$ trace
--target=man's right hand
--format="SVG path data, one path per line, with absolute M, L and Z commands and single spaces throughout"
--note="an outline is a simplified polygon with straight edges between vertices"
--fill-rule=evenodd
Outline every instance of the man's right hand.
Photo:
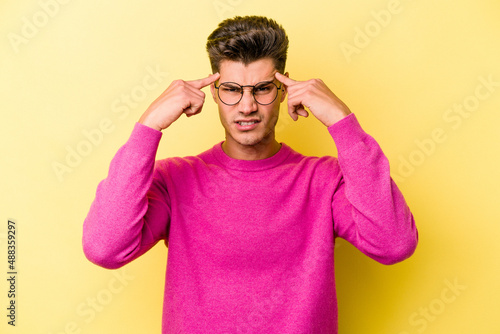
M 184 113 L 189 117 L 200 113 L 205 99 L 205 93 L 201 89 L 215 82 L 221 76 L 218 72 L 205 78 L 191 81 L 176 80 L 172 82 L 168 88 L 152 103 L 141 117 L 138 122 L 160 131 L 167 128 L 174 122 Z

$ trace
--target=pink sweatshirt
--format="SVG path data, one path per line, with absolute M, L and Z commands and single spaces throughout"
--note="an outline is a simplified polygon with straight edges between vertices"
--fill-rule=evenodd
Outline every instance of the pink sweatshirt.
M 221 142 L 197 156 L 168 158 L 155 162 L 155 156 L 162 133 L 137 122 L 129 139 L 112 160 L 107 178 L 101 182 L 83 227 L 83 249 L 89 261 L 106 268 L 118 268 L 140 256 L 162 239 L 169 248 L 164 296 L 162 332 L 171 334 L 246 333 L 273 333 L 308 334 L 337 333 L 337 304 L 334 275 L 334 245 L 336 237 L 344 238 L 369 257 L 383 264 L 393 264 L 409 257 L 416 248 L 418 236 L 413 217 L 395 183 L 391 180 L 388 161 L 374 139 L 362 130 L 354 114 L 350 115 L 328 128 L 338 150 L 338 157 L 308 157 L 296 152 L 284 143 L 276 154 L 266 159 L 250 161 L 233 159 L 223 152 Z

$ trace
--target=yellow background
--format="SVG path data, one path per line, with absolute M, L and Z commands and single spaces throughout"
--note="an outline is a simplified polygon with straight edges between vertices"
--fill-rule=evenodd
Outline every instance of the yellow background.
M 115 272 L 97 267 L 86 260 L 81 247 L 82 225 L 99 181 L 105 177 L 110 160 L 126 139 L 143 111 L 174 79 L 198 79 L 211 72 L 205 50 L 206 38 L 221 20 L 236 15 L 258 14 L 274 18 L 285 27 L 291 40 L 287 68 L 293 79 L 321 78 L 354 111 L 365 130 L 377 139 L 390 160 L 392 171 L 415 216 L 421 239 L 413 258 L 393 266 L 383 266 L 363 255 L 348 243 L 341 241 L 336 251 L 336 272 L 339 301 L 339 333 L 499 333 L 500 291 L 499 159 L 500 86 L 500 4 L 493 0 L 309 1 L 225 0 L 145 1 L 9 0 L 0 3 L 0 44 L 1 176 L 0 277 L 6 277 L 6 219 L 15 218 L 18 228 L 18 291 L 17 327 L 7 326 L 7 279 L 0 279 L 0 333 L 160 333 L 166 250 L 162 243 L 134 262 Z M 164 133 L 157 157 L 195 155 L 224 139 L 214 102 L 209 97 L 202 114 L 191 118 L 183 117 Z M 279 140 L 308 155 L 336 155 L 334 144 L 324 127 L 313 117 L 292 122 L 283 107 L 277 131 Z M 58 177 L 53 164 L 64 164 L 69 150 L 79 149 L 87 155 Z M 90 146 L 83 131 L 91 132 L 101 126 L 107 131 Z M 473 111 L 460 117 L 451 107 L 466 104 Z M 160 71 L 156 81 L 147 78 L 150 71 Z M 481 80 L 495 82 L 488 89 Z M 126 105 L 126 96 L 136 96 Z

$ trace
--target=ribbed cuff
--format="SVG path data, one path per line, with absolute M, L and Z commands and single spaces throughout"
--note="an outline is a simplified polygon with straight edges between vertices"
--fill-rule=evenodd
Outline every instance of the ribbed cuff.
M 134 126 L 133 130 L 127 144 L 131 145 L 141 152 L 147 152 L 152 151 L 156 152 L 161 138 L 162 136 L 162 132 L 142 124 L 137 122 Z
M 367 134 L 361 127 L 361 126 L 353 112 L 339 121 L 327 128 L 334 141 L 336 145 L 338 150 L 340 150 L 358 142 L 362 141 L 366 138 Z

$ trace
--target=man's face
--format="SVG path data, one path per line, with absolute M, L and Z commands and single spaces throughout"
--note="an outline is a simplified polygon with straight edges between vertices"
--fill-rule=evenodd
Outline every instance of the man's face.
M 274 129 L 278 120 L 280 103 L 284 100 L 286 93 L 285 87 L 273 76 L 277 72 L 271 59 L 265 58 L 251 63 L 246 66 L 241 62 L 225 60 L 221 62 L 219 67 L 220 79 L 216 82 L 217 86 L 225 82 L 232 82 L 237 83 L 242 86 L 249 85 L 253 85 L 265 81 L 273 81 L 279 87 L 276 99 L 270 105 L 261 105 L 256 102 L 252 94 L 252 89 L 248 87 L 244 88 L 243 96 L 238 104 L 229 106 L 225 104 L 219 99 L 216 89 L 211 84 L 211 91 L 214 99 L 218 106 L 220 119 L 222 124 L 225 129 L 227 145 L 239 145 L 250 146 L 269 145 L 273 143 L 275 139 Z M 256 121 L 256 123 L 251 125 L 240 125 L 240 121 Z

